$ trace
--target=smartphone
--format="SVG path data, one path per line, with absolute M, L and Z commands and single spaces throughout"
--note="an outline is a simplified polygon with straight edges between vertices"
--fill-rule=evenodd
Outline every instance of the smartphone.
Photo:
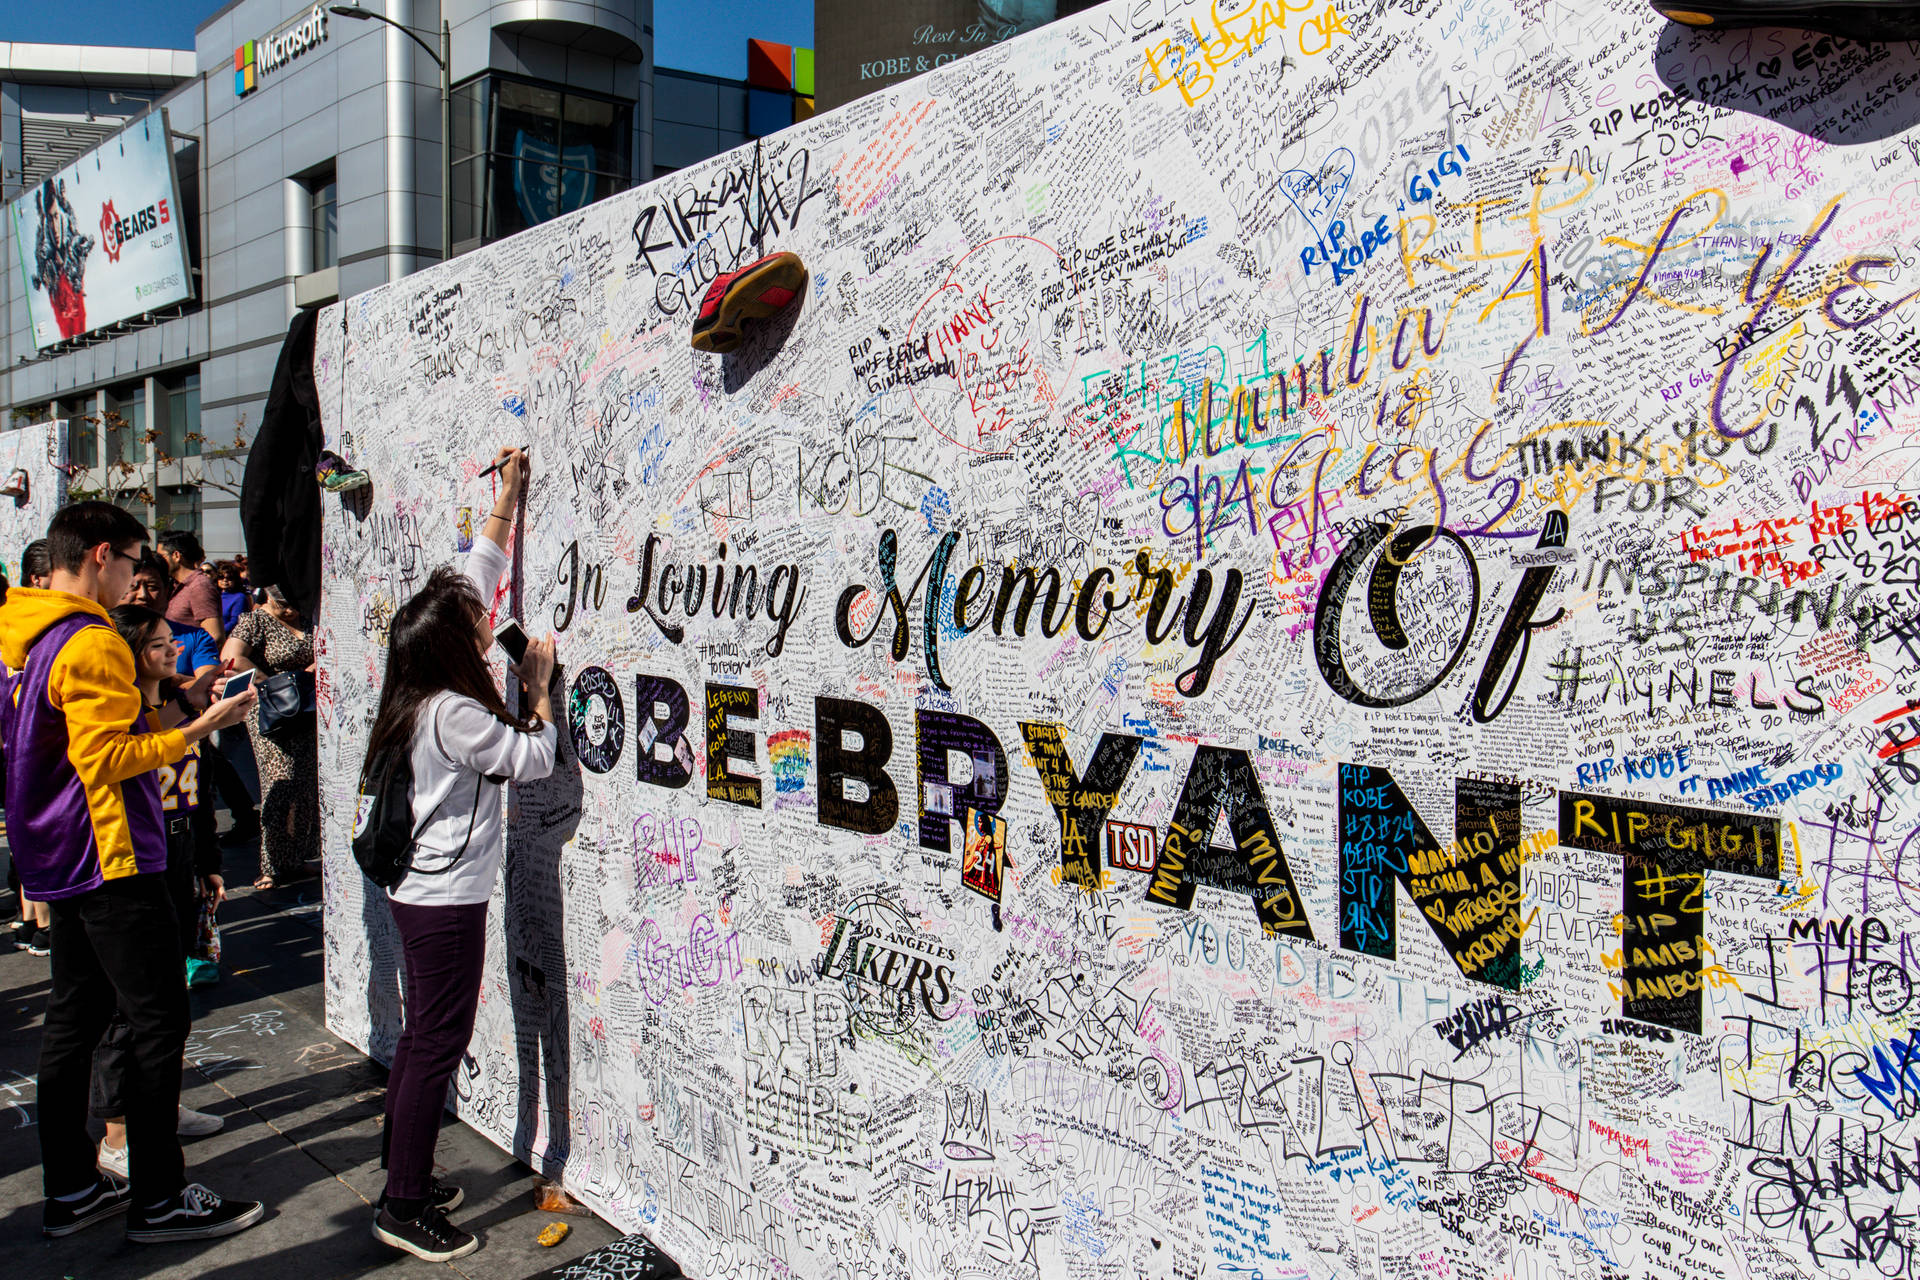
M 256 672 L 250 669 L 245 671 L 236 673 L 229 678 L 224 688 L 223 699 L 236 697 L 244 693 L 252 686 Z
M 509 618 L 505 620 L 495 628 L 495 642 L 507 655 L 511 663 L 516 665 L 522 661 L 528 648 L 529 638 L 517 620 Z

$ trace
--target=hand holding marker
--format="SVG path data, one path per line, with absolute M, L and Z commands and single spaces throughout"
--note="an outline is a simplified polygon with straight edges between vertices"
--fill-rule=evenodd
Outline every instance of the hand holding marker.
M 477 474 L 476 479 L 484 478 L 497 472 L 510 460 L 513 454 L 507 452 Z M 528 446 L 523 446 L 517 451 L 524 454 L 527 450 Z

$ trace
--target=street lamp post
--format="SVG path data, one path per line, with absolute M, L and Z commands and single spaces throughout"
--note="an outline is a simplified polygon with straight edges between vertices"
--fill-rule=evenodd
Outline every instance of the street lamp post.
M 451 259 L 452 158 L 451 153 L 451 75 L 450 24 L 443 18 L 440 35 L 440 50 L 437 54 L 415 29 L 357 5 L 332 4 L 328 12 L 344 18 L 377 20 L 403 32 L 415 41 L 439 67 L 442 147 L 441 245 L 443 262 Z

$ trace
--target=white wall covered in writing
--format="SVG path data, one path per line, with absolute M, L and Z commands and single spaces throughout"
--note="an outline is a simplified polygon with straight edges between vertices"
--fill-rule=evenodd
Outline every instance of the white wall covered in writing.
M 478 1029 L 454 1087 L 461 1116 L 702 1276 L 1746 1277 L 1903 1274 L 1912 1268 L 1920 1081 L 1909 1071 L 1920 733 L 1920 436 L 1920 102 L 1916 50 L 1774 30 L 1703 35 L 1633 4 L 1432 0 L 1370 6 L 1121 2 L 1071 18 L 324 313 L 317 360 L 328 444 L 374 476 L 370 494 L 328 497 L 320 683 L 330 1024 L 384 1057 L 400 1020 L 395 932 L 346 850 L 353 793 L 394 608 L 467 545 L 494 498 L 479 471 L 501 444 L 530 445 L 536 472 L 500 613 L 557 634 L 569 703 L 555 777 L 514 790 Z M 725 358 L 689 349 L 692 314 L 715 275 L 779 249 L 805 258 L 806 293 Z

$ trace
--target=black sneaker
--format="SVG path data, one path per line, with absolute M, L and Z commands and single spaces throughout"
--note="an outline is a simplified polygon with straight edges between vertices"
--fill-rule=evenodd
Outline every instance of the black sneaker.
M 444 1213 L 450 1212 L 461 1205 L 464 1200 L 464 1193 L 459 1186 L 441 1183 L 437 1178 L 432 1181 L 429 1195 L 426 1199 L 428 1207 L 437 1209 Z M 383 1209 L 387 1202 L 387 1196 L 383 1193 L 376 1202 L 376 1209 Z
M 45 1201 L 42 1234 L 51 1238 L 67 1236 L 103 1218 L 126 1211 L 130 1203 L 130 1192 L 127 1182 L 104 1172 L 87 1196 L 77 1201 L 65 1202 L 51 1198 Z
M 1676 22 L 1695 27 L 1740 27 L 1773 26 L 1811 30 L 1861 42 L 1880 42 L 1920 39 L 1920 6 L 1888 0 L 1829 0 L 1823 4 L 1806 0 L 1654 0 L 1654 10 Z
M 201 1184 L 189 1184 L 167 1202 L 152 1210 L 134 1209 L 129 1218 L 127 1240 L 143 1243 L 159 1243 L 213 1238 L 234 1234 L 260 1222 L 265 1216 L 265 1206 L 258 1201 L 227 1201 Z
M 51 932 L 44 928 L 37 928 L 22 941 L 18 945 L 35 956 L 48 957 L 51 951 Z
M 371 1233 L 376 1239 L 430 1262 L 445 1262 L 465 1256 L 477 1250 L 479 1243 L 475 1237 L 450 1223 L 442 1210 L 429 1205 L 415 1221 L 401 1221 L 383 1206 L 377 1214 Z

